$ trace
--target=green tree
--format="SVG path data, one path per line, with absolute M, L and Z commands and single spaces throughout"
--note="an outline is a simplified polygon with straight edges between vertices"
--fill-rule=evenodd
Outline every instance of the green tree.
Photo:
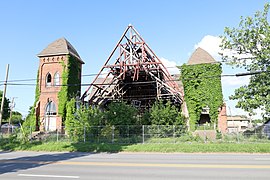
M 257 11 L 253 17 L 241 17 L 240 20 L 239 27 L 233 28 L 226 27 L 224 31 L 224 35 L 222 37 L 222 42 L 221 47 L 223 51 L 221 53 L 223 60 L 227 61 L 230 65 L 243 68 L 250 73 L 250 77 L 249 84 L 236 89 L 234 95 L 230 96 L 230 99 L 238 100 L 237 107 L 254 114 L 254 109 L 262 109 L 264 118 L 270 116 L 270 70 L 270 27 L 267 18 L 270 4 L 268 2 L 264 7 L 264 11 Z
M 105 125 L 138 125 L 137 116 L 137 109 L 134 107 L 125 103 L 126 102 L 113 102 L 108 105 L 108 109 L 105 112 Z
M 137 126 L 134 126 L 140 124 L 137 117 L 138 112 L 136 108 L 130 105 L 129 105 L 125 102 L 111 102 L 108 106 L 104 113 L 104 120 L 103 122 L 106 127 L 102 129 L 102 136 L 107 137 L 111 136 L 112 128 L 114 133 L 115 137 L 119 136 L 124 137 L 129 133 L 134 132 L 138 130 Z
M 20 124 L 18 123 L 22 122 L 22 114 L 21 113 L 17 111 L 13 111 L 12 114 L 11 123 L 14 124 Z
M 9 99 L 5 98 L 4 102 L 3 113 L 2 118 L 3 122 L 8 120 L 9 116 L 10 108 L 9 107 L 9 103 L 10 103 Z M 3 91 L 0 90 L 0 103 L 1 105 L 3 95 Z
M 150 116 L 151 126 L 147 126 L 146 131 L 154 137 L 166 137 L 173 134 L 177 131 L 178 133 L 182 132 L 186 130 L 184 126 L 184 119 L 182 115 L 180 110 L 178 109 L 173 105 L 172 105 L 170 101 L 164 104 L 164 102 L 160 100 L 161 101 L 156 101 L 152 107 L 149 112 Z
M 31 133 L 31 132 L 35 131 L 36 127 L 36 120 L 35 113 L 35 109 L 32 105 L 31 107 L 30 105 L 28 114 L 25 119 L 22 123 L 22 126 L 25 137 Z
M 66 112 L 67 111 L 66 115 L 65 128 L 68 133 L 68 134 L 73 140 L 77 140 L 81 141 L 83 138 L 85 133 L 87 134 L 91 132 L 91 127 L 101 125 L 101 121 L 103 114 L 98 108 L 95 108 L 82 106 L 78 109 L 76 109 L 76 105 L 75 104 L 76 102 L 74 98 L 67 102 Z
M 39 71 L 37 71 L 36 85 L 35 92 L 35 100 L 33 106 L 30 106 L 29 109 L 28 114 L 22 123 L 23 127 L 22 127 L 24 130 L 24 134 L 27 136 L 32 131 L 40 129 L 38 128 L 40 120 L 38 119 L 37 118 L 35 112 L 36 103 L 38 102 L 40 96 L 39 83 Z
M 156 101 L 155 103 L 150 110 L 150 114 L 151 124 L 154 125 L 184 125 L 184 119 L 181 114 L 180 110 L 179 110 L 174 106 L 172 105 L 170 101 L 169 101 L 165 104 L 161 101 Z

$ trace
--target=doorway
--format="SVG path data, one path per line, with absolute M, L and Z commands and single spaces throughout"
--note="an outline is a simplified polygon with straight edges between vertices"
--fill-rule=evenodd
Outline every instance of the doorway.
M 211 121 L 210 122 L 210 118 L 209 114 L 201 114 L 200 116 L 199 123 L 198 121 L 199 125 L 202 125 L 207 123 L 210 123 Z
M 55 131 L 56 129 L 56 117 L 48 116 L 46 116 L 45 119 L 45 131 Z
M 45 131 L 55 131 L 57 129 L 56 124 L 56 113 L 57 115 L 55 103 L 53 101 L 49 101 L 46 106 L 45 111 L 45 121 L 44 123 Z

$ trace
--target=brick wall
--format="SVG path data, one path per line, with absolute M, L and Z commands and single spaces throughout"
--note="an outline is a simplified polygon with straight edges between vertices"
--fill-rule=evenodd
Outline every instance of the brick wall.
M 62 124 L 62 120 L 60 116 L 58 114 L 58 93 L 61 89 L 61 86 L 54 86 L 54 76 L 56 72 L 58 72 L 60 76 L 60 85 L 62 84 L 62 80 L 61 75 L 62 77 L 63 67 L 62 63 L 63 61 L 66 65 L 68 60 L 66 55 L 62 55 L 64 56 L 56 56 L 44 57 L 40 58 L 39 71 L 40 82 L 39 83 L 40 94 L 39 103 L 39 108 L 40 126 L 40 130 L 44 130 L 45 113 L 45 109 L 48 102 L 48 101 L 52 101 L 55 104 L 56 108 L 57 114 L 52 116 L 56 118 L 56 129 L 60 129 Z M 51 75 L 51 84 L 50 86 L 46 85 L 46 78 L 48 74 L 49 72 Z
M 226 104 L 224 103 L 219 112 L 218 119 L 218 130 L 223 134 L 227 132 L 227 115 L 226 108 Z

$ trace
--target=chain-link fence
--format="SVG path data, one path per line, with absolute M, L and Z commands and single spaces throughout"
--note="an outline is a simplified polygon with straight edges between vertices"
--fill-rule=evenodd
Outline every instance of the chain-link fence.
M 45 132 L 35 131 L 34 127 L 25 128 L 15 127 L 1 127 L 0 138 L 16 134 L 17 138 L 24 138 L 33 141 L 70 141 L 79 142 L 102 143 L 116 143 L 121 144 L 144 143 L 171 143 L 194 142 L 230 142 L 234 143 L 249 142 L 270 142 L 270 126 L 262 126 L 244 131 L 245 132 L 237 131 L 232 133 L 222 134 L 211 128 L 198 128 L 192 132 L 188 132 L 186 127 L 182 126 L 176 126 L 170 125 L 166 126 L 162 125 L 127 125 L 125 126 L 107 126 L 75 127 L 70 128 L 69 133 L 64 127 L 60 128 L 55 128 L 55 130 Z
M 79 141 L 97 143 L 128 143 L 126 144 L 135 143 L 172 143 L 175 141 L 176 137 L 180 137 L 184 135 L 186 131 L 186 128 L 182 126 L 175 126 L 153 125 L 128 125 L 124 126 L 101 126 L 85 127 L 79 131 L 75 127 L 71 128 L 70 132 L 68 136 L 72 141 Z

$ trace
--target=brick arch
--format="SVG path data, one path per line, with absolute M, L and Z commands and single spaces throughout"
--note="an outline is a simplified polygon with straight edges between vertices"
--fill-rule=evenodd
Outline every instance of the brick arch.
M 45 85 L 46 87 L 50 87 L 52 84 L 52 76 L 49 71 L 46 75 L 45 81 Z
M 57 115 L 56 105 L 53 101 L 49 101 L 45 106 L 45 110 L 44 113 L 45 111 L 45 116 L 52 115 Z
M 57 73 L 56 71 L 54 75 L 53 82 L 54 86 L 56 86 L 60 85 L 60 74 L 57 70 Z

